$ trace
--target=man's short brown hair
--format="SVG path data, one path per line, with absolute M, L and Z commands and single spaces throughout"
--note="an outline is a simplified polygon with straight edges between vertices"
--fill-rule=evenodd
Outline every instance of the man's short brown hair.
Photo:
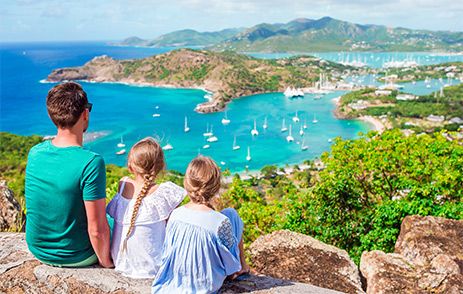
M 48 92 L 47 101 L 46 100 L 48 114 L 55 125 L 60 128 L 70 128 L 74 126 L 85 109 L 88 102 L 87 95 L 80 84 L 73 82 L 65 82 L 54 87 Z

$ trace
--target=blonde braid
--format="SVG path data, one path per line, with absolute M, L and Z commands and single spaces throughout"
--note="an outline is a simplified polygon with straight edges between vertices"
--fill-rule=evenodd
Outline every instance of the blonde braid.
M 127 242 L 131 234 L 132 234 L 135 223 L 136 218 L 138 214 L 139 208 L 144 197 L 146 197 L 147 193 L 152 185 L 156 176 L 156 174 L 146 174 L 142 177 L 144 178 L 144 183 L 142 188 L 137 196 L 133 211 L 131 218 L 130 225 L 123 244 L 123 251 L 126 251 L 127 247 Z

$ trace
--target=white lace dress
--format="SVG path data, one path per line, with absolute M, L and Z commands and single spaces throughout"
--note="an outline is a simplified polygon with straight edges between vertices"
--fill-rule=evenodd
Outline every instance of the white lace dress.
M 127 242 L 126 250 L 122 250 L 123 241 L 129 228 L 136 197 L 129 199 L 123 197 L 122 193 L 127 182 L 123 181 L 120 190 L 107 206 L 107 212 L 114 220 L 113 235 L 111 245 L 111 253 L 116 270 L 129 277 L 136 278 L 153 278 L 157 273 L 161 259 L 161 252 L 165 236 L 166 222 L 170 214 L 182 201 L 186 195 L 187 191 L 171 182 L 161 183 L 156 190 L 152 193 L 143 198 L 140 206 L 133 230 L 133 232 Z

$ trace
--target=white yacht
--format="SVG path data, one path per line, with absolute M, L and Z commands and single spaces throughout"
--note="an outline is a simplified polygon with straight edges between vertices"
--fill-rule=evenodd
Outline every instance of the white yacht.
M 217 142 L 218 140 L 219 139 L 215 136 L 212 136 L 208 138 L 207 141 L 208 142 Z
M 209 125 L 207 124 L 206 128 L 206 132 L 202 134 L 204 135 L 202 136 L 209 137 L 213 136 L 212 125 L 211 125 L 209 130 Z
M 263 127 L 262 125 L 263 129 L 267 129 L 268 128 L 267 117 L 265 117 Z
M 166 151 L 174 149 L 173 148 L 173 146 L 172 145 L 168 143 L 169 144 L 167 144 L 163 147 L 161 148 Z
M 304 96 L 304 92 L 300 89 L 292 88 L 294 87 L 286 87 L 288 88 L 284 91 L 284 95 L 289 98 L 298 97 L 302 97 Z
M 188 125 L 188 120 L 186 116 L 185 115 L 184 124 L 184 132 L 189 132 L 190 130 L 189 126 Z
M 116 155 L 122 155 L 126 153 L 126 149 L 122 149 L 118 151 L 117 150 Z
M 203 144 L 203 149 L 209 149 L 210 147 L 210 145 L 209 144 L 205 144 L 204 146 Z
M 259 134 L 259 133 L 256 127 L 256 119 L 254 119 L 254 127 L 251 131 L 251 135 L 254 136 L 260 135 Z
M 152 116 L 155 118 L 159 117 L 162 115 L 158 113 L 154 113 Z
M 227 113 L 226 111 L 225 114 L 221 121 L 221 122 L 223 125 L 227 125 L 231 122 L 229 118 L 228 120 Z
M 286 138 L 287 142 L 292 142 L 294 141 L 294 137 L 292 135 L 292 125 L 290 125 L 289 128 L 289 133 L 287 137 Z
M 298 123 L 300 120 L 298 116 L 298 112 L 296 110 L 296 113 L 294 117 L 292 118 L 293 122 Z
M 247 161 L 251 161 L 252 157 L 251 159 L 250 147 L 248 146 L 247 150 L 247 154 L 246 159 Z
M 121 140 L 117 145 L 117 147 L 122 148 L 126 147 L 126 146 L 123 142 L 123 138 L 121 135 Z
M 288 130 L 285 124 L 285 120 L 283 117 L 282 123 L 281 132 L 286 132 Z
M 232 149 L 235 150 L 241 149 L 240 148 L 240 146 L 236 144 L 236 134 L 234 137 L 233 145 Z
M 303 138 L 301 145 L 301 150 L 304 151 L 308 149 L 308 147 L 309 146 L 305 145 L 305 141 Z

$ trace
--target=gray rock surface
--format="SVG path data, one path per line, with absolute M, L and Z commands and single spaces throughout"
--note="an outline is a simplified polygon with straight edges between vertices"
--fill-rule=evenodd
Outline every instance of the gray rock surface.
M 137 280 L 124 277 L 113 270 L 101 268 L 97 266 L 79 269 L 51 267 L 40 263 L 28 252 L 23 233 L 0 233 L 0 293 L 150 293 L 151 280 Z M 252 275 L 240 281 L 226 282 L 222 288 L 220 293 L 267 293 L 272 294 L 277 293 L 288 294 L 292 293 L 297 294 L 301 293 L 316 294 L 333 294 L 338 292 L 310 285 L 273 278 L 265 276 Z
M 271 234 L 259 237 L 256 241 L 252 243 L 249 249 L 254 270 L 259 273 L 277 278 L 279 278 L 312 284 L 321 287 L 349 293 L 363 293 L 358 268 L 349 257 L 346 251 L 324 243 L 317 240 L 309 236 L 285 230 L 281 230 Z
M 402 222 L 400 234 L 396 244 L 394 253 L 387 254 L 381 251 L 365 252 L 361 258 L 360 269 L 367 282 L 367 293 L 442 293 L 459 294 L 463 293 L 463 221 L 452 220 L 436 217 L 407 216 Z
M 5 181 L 0 181 L 0 231 L 6 231 L 12 229 L 17 229 L 21 227 L 21 222 L 23 214 L 20 205 L 14 197 L 14 193 L 7 186 Z

